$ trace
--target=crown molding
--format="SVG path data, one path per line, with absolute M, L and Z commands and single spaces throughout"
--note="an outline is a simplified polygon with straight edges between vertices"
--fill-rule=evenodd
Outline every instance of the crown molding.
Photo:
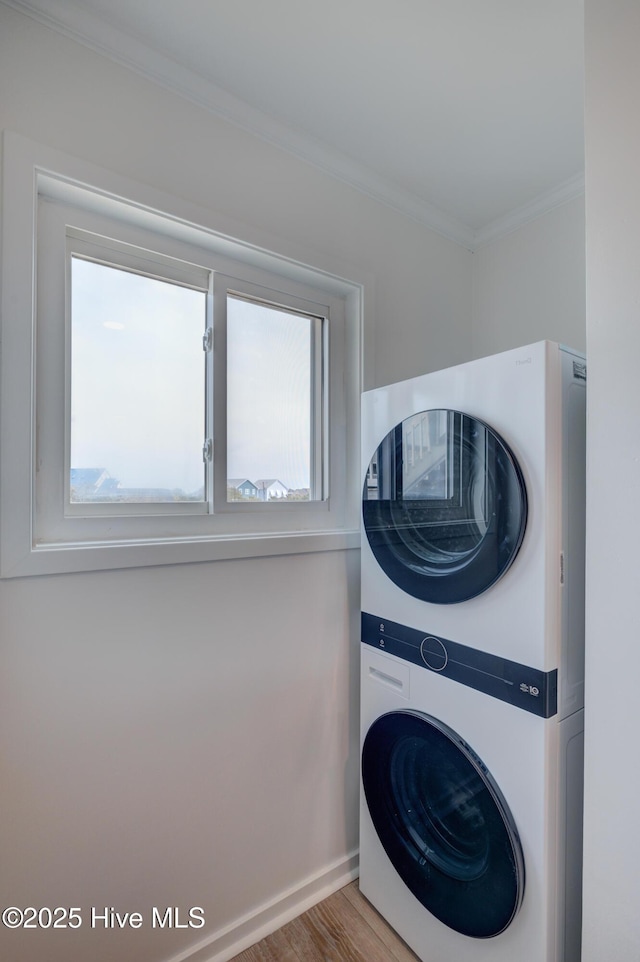
M 473 250 L 477 250 L 495 241 L 556 208 L 585 195 L 585 176 L 582 172 L 558 185 L 554 188 L 538 196 L 526 204 L 512 210 L 506 215 L 491 222 L 473 233 Z
M 0 0 L 1 4 L 12 8 L 184 98 L 237 127 L 301 159 L 377 201 L 473 252 L 584 192 L 584 174 L 572 179 L 479 229 L 475 230 L 421 197 L 301 130 L 284 123 L 234 96 L 196 72 L 108 23 L 73 0 L 41 0 L 42 5 L 25 0 Z

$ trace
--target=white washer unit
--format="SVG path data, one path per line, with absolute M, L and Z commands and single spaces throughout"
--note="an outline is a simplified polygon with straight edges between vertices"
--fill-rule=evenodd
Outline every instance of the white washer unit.
M 548 341 L 365 393 L 363 400 L 362 692 L 361 890 L 425 962 L 577 962 L 580 957 L 581 840 L 583 723 L 585 358 Z

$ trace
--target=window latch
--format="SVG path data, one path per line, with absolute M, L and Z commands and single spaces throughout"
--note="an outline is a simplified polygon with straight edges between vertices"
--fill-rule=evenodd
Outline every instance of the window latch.
M 213 443 L 211 438 L 208 438 L 203 445 L 202 452 L 202 457 L 204 462 L 208 463 L 212 461 L 213 453 Z
M 205 332 L 202 338 L 203 351 L 208 352 L 212 350 L 213 344 L 213 327 L 208 327 Z

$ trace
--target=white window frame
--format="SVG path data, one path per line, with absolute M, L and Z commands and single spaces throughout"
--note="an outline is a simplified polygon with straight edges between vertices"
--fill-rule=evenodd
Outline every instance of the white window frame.
M 6 577 L 343 549 L 359 545 L 358 461 L 362 285 L 216 231 L 214 213 L 5 131 L 3 141 L 2 305 L 2 351 L 0 373 L 0 577 Z M 186 273 L 213 270 L 210 297 L 214 331 L 213 366 L 214 501 L 203 511 L 189 506 L 133 505 L 122 511 L 68 506 L 68 451 L 67 426 L 69 369 L 64 263 L 68 262 L 67 239 L 76 231 L 110 239 L 129 256 L 135 247 L 171 264 L 182 262 Z M 323 498 L 311 502 L 226 502 L 226 398 L 223 372 L 227 289 L 249 297 L 268 297 L 329 319 L 319 325 L 322 356 L 328 358 L 328 374 L 322 370 L 322 439 L 315 452 Z
M 314 292 L 301 286 L 292 287 L 290 283 L 283 285 L 281 278 L 279 291 L 217 272 L 213 278 L 214 298 L 213 323 L 214 339 L 213 362 L 214 367 L 213 382 L 221 387 L 214 401 L 214 437 L 221 439 L 226 438 L 227 407 L 226 376 L 226 317 L 228 297 L 235 295 L 263 303 L 268 303 L 314 317 L 312 372 L 312 405 L 314 413 L 311 441 L 311 490 L 314 496 L 309 502 L 259 502 L 227 501 L 226 480 L 229 476 L 226 461 L 226 450 L 214 461 L 214 513 L 253 513 L 258 508 L 265 511 L 290 511 L 309 516 L 314 512 L 319 518 L 330 506 L 330 456 L 326 440 L 328 433 L 328 399 L 331 391 L 322 362 L 330 355 L 330 330 L 333 324 L 339 329 L 344 326 L 344 307 L 339 298 L 325 296 L 324 304 L 309 298 Z M 334 481 L 340 483 L 334 472 Z M 270 282 L 277 283 L 274 276 Z
M 47 542 L 75 540 L 104 540 L 99 531 L 108 525 L 113 528 L 115 518 L 166 514 L 177 515 L 207 513 L 207 502 L 97 503 L 70 501 L 71 397 L 71 258 L 76 256 L 180 284 L 207 294 L 207 324 L 211 325 L 213 271 L 209 269 L 118 241 L 114 242 L 102 235 L 67 225 L 67 221 L 78 221 L 78 211 L 67 205 L 45 201 L 38 218 L 37 262 L 36 279 L 37 291 L 36 300 L 53 299 L 58 306 L 46 317 L 36 321 L 37 341 L 43 349 L 45 371 L 36 380 L 52 376 L 65 385 L 65 407 L 55 403 L 54 392 L 44 389 L 47 394 L 51 393 L 53 402 L 43 405 L 43 410 L 36 412 L 40 429 L 37 441 L 39 469 L 36 475 L 36 540 Z M 88 519 L 93 518 L 111 519 L 90 527 L 89 523 L 65 525 L 66 519 Z M 60 309 L 65 304 L 64 338 L 61 338 Z M 211 368 L 210 354 L 203 351 L 203 377 L 205 363 Z M 115 226 L 95 220 L 89 217 L 94 226 Z M 65 263 L 60 264 L 63 236 Z M 61 500 L 59 485 L 60 477 L 64 486 Z M 212 425 L 206 424 L 205 429 L 212 431 Z M 56 534 L 52 522 L 57 519 Z M 120 237 L 125 233 L 118 225 Z M 38 253 L 42 246 L 44 257 Z

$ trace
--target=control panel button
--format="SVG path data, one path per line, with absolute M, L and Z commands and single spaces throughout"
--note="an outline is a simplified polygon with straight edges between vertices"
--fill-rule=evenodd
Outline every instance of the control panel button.
M 446 667 L 448 660 L 448 656 L 447 651 L 442 641 L 432 636 L 426 636 L 422 641 L 420 647 L 420 652 L 423 662 L 430 668 L 435 671 L 441 671 Z

